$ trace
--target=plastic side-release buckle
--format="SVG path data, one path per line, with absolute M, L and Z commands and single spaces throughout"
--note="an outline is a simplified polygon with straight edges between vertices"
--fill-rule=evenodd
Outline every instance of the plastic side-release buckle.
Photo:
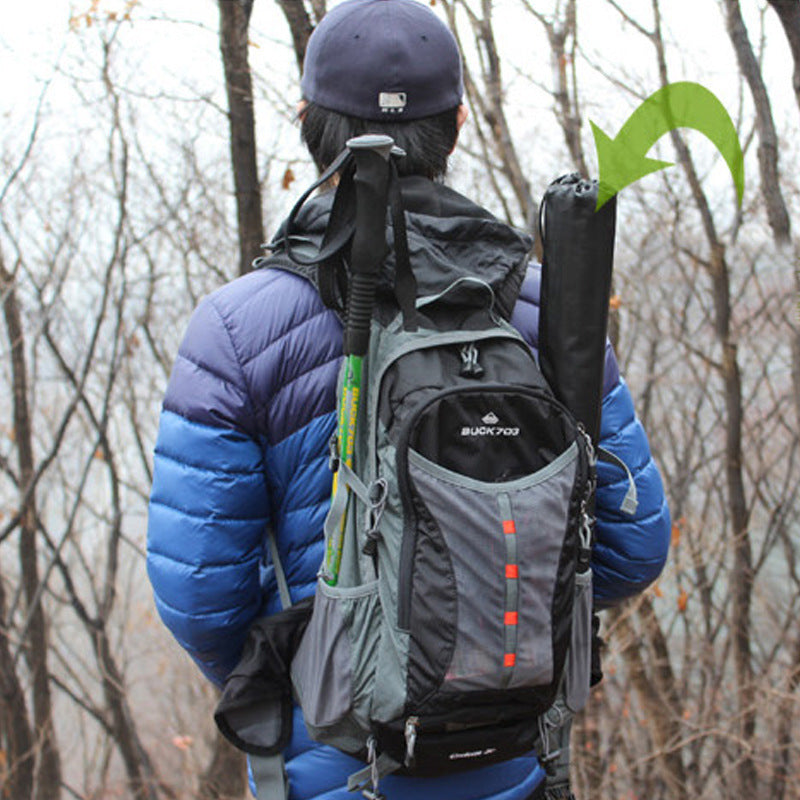
M 381 538 L 379 527 L 380 521 L 385 507 L 388 494 L 388 482 L 383 478 L 378 478 L 369 486 L 368 493 L 369 504 L 368 513 L 368 520 L 366 534 L 366 541 L 362 549 L 363 553 L 371 557 L 375 557 L 377 550 L 377 545 Z
M 340 460 L 338 440 L 338 436 L 334 433 L 329 440 L 328 445 L 329 452 L 328 465 L 331 472 L 334 473 L 338 472 L 340 464 Z

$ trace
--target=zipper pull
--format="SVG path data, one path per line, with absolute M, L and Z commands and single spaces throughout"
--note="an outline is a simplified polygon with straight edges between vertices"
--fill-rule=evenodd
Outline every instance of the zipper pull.
M 588 458 L 589 467 L 595 467 L 597 461 L 597 457 L 593 443 L 591 438 L 583 423 L 581 422 L 577 422 L 577 428 L 584 441 Z
M 419 724 L 419 718 L 416 716 L 411 716 L 406 720 L 404 733 L 406 744 L 406 752 L 404 762 L 404 766 L 408 768 L 413 768 L 415 759 L 414 753 L 417 736 L 417 731 Z
M 484 371 L 478 362 L 479 352 L 477 347 L 473 342 L 462 346 L 460 352 L 462 363 L 460 374 L 462 377 L 479 378 L 483 375 Z

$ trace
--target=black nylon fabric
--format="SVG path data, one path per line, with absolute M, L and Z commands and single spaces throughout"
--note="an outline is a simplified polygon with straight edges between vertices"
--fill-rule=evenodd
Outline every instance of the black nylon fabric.
M 410 438 L 411 447 L 429 460 L 445 468 L 484 482 L 509 481 L 532 474 L 545 466 L 566 450 L 570 441 L 552 405 L 545 403 L 538 397 L 520 393 L 512 387 L 508 389 L 485 389 L 479 386 L 470 391 L 462 390 L 439 398 L 429 405 L 419 417 Z M 497 409 L 501 416 L 494 414 Z
M 379 406 L 382 422 L 389 430 L 398 429 L 409 409 L 420 406 L 424 401 L 423 397 L 451 386 L 476 386 L 494 383 L 502 383 L 546 389 L 546 385 L 538 371 L 531 371 L 531 353 L 524 344 L 517 345 L 506 340 L 496 341 L 487 340 L 477 343 L 478 359 L 483 371 L 479 382 L 461 376 L 462 362 L 461 345 L 412 352 L 404 356 L 389 368 L 382 382 Z M 488 326 L 483 313 L 470 315 L 474 321 L 482 320 L 481 328 Z M 425 375 L 424 387 L 420 386 L 419 375 Z M 462 330 L 472 328 L 467 325 Z
M 551 183 L 542 201 L 543 227 L 543 261 L 540 308 L 539 341 L 542 371 L 558 397 L 583 424 L 594 442 L 599 439 L 607 325 L 612 274 L 616 217 L 616 198 L 596 212 L 597 184 L 572 173 Z
M 257 755 L 271 755 L 282 752 L 291 738 L 292 712 L 292 687 L 290 673 L 290 665 L 312 612 L 315 597 L 311 596 L 276 614 L 258 619 L 250 628 L 240 660 L 227 679 L 214 716 L 221 733 L 239 749 Z M 259 741 L 254 743 L 237 724 L 238 712 L 251 712 L 258 707 L 273 713 L 279 709 L 281 720 L 274 741 L 266 743 L 259 732 Z
M 419 528 L 414 566 L 410 587 L 425 586 L 427 591 L 415 593 L 411 601 L 409 626 L 414 633 L 410 640 L 407 684 L 408 688 L 407 702 L 409 706 L 424 706 L 425 697 L 433 692 L 442 683 L 456 644 L 457 592 L 456 579 L 444 539 L 435 522 L 422 503 L 415 501 Z
M 419 298 L 437 294 L 462 277 L 478 278 L 491 286 L 495 296 L 495 310 L 505 318 L 510 318 L 524 278 L 533 241 L 531 237 L 499 221 L 489 212 L 448 187 L 418 176 L 400 178 L 400 186 L 406 217 L 409 252 Z M 333 199 L 333 192 L 328 191 L 308 201 L 298 213 L 292 227 L 293 237 L 300 236 L 319 247 L 325 232 Z M 389 252 L 379 279 L 378 296 L 384 300 L 394 296 L 395 261 L 393 231 L 387 214 Z M 269 247 L 274 254 L 285 251 L 286 225 L 284 221 Z M 300 272 L 314 282 L 314 273 Z M 270 265 L 267 258 L 261 265 Z
M 495 705 L 487 708 L 476 725 L 476 715 L 471 711 L 466 715 L 455 712 L 444 717 L 432 717 L 418 722 L 413 764 L 405 765 L 406 746 L 403 723 L 378 724 L 374 727 L 379 749 L 403 765 L 395 774 L 419 777 L 433 777 L 474 769 L 531 752 L 535 745 L 538 732 L 535 715 L 518 704 L 515 708 Z M 535 791 L 532 797 L 538 797 Z

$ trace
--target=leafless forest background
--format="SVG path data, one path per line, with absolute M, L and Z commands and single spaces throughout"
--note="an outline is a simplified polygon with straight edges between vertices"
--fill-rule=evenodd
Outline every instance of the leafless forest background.
M 304 46 L 326 0 L 205 0 L 191 5 L 140 0 L 75 0 L 38 65 L 36 91 L 23 102 L 3 103 L 0 136 L 0 571 L 0 796 L 11 800 L 241 798 L 246 794 L 241 758 L 216 738 L 210 713 L 216 698 L 155 619 L 143 562 L 151 458 L 161 397 L 187 317 L 201 296 L 246 269 L 312 172 L 291 122 Z M 746 192 L 740 211 L 724 162 L 702 135 L 682 130 L 663 138 L 656 150 L 675 165 L 625 190 L 620 200 L 611 334 L 664 477 L 674 520 L 671 560 L 660 582 L 642 597 L 604 617 L 606 677 L 574 734 L 574 785 L 580 800 L 800 798 L 800 502 L 800 218 L 800 0 L 431 0 L 462 43 L 470 119 L 454 162 L 451 183 L 515 224 L 531 228 L 546 183 L 566 171 L 597 172 L 588 118 L 613 135 L 640 101 L 668 81 L 698 80 L 720 96 L 737 124 L 746 159 Z M 6 70 L 4 93 L 20 77 Z

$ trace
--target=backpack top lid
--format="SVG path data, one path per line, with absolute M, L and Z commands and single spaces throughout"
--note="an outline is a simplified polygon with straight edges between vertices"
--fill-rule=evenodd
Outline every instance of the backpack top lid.
M 498 220 L 488 211 L 450 188 L 420 176 L 399 178 L 407 227 L 408 243 L 419 298 L 437 296 L 461 279 L 476 278 L 490 286 L 494 294 L 495 309 L 503 318 L 510 318 L 525 274 L 533 242 L 532 237 Z M 298 235 L 318 249 L 326 230 L 334 193 L 327 191 L 311 199 L 300 210 L 293 225 L 293 243 Z M 393 293 L 395 266 L 393 232 L 387 216 L 387 238 L 390 248 L 379 279 L 378 295 Z M 286 223 L 283 222 L 269 248 L 276 253 L 285 250 Z M 307 276 L 314 281 L 313 272 Z

